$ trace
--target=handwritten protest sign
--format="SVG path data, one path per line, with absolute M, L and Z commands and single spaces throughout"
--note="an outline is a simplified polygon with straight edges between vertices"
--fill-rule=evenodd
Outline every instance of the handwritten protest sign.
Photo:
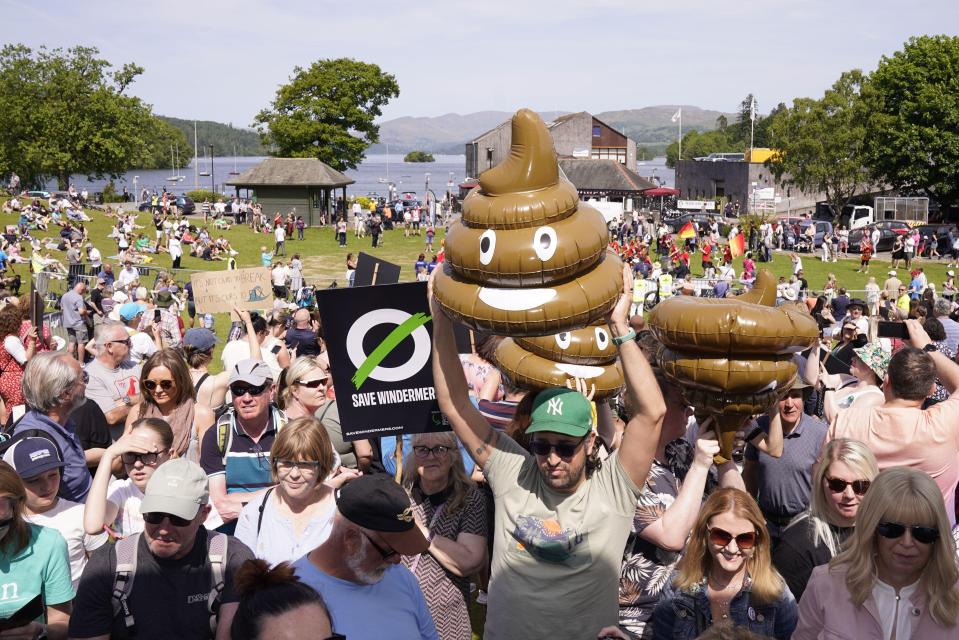
M 191 277 L 195 305 L 198 313 L 223 313 L 232 311 L 234 306 L 244 310 L 254 310 L 272 308 L 273 300 L 269 269 L 265 267 L 258 267 L 234 270 L 194 273 Z

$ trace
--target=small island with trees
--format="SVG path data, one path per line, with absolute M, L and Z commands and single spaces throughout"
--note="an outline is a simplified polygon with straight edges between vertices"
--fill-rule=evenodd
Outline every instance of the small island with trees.
M 404 158 L 404 162 L 429 163 L 435 161 L 433 155 L 427 152 L 416 150 L 418 151 L 412 151 L 406 154 Z

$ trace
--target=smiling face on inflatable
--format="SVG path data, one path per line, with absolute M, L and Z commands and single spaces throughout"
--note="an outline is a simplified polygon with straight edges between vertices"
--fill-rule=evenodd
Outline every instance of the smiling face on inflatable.
M 451 318 L 478 330 L 509 336 L 544 336 L 591 324 L 604 316 L 614 305 L 622 286 L 621 262 L 607 251 L 608 231 L 602 214 L 580 202 L 575 188 L 560 172 L 550 136 L 545 124 L 533 111 L 522 109 L 512 119 L 512 141 L 510 154 L 504 162 L 480 175 L 479 186 L 464 200 L 462 219 L 453 224 L 446 239 L 446 261 L 436 277 L 434 288 L 437 300 Z

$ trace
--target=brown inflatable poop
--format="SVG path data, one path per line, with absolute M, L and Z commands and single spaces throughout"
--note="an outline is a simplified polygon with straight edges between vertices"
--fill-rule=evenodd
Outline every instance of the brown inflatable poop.
M 595 387 L 594 398 L 601 399 L 618 393 L 625 387 L 623 370 L 617 360 L 617 350 L 605 326 L 595 325 L 549 336 L 530 338 L 504 339 L 498 346 L 494 354 L 495 364 L 516 386 L 533 390 L 565 386 L 576 378 L 584 379 L 588 388 Z
M 604 317 L 614 306 L 623 286 L 620 260 L 608 251 L 608 231 L 602 214 L 580 202 L 575 188 L 560 172 L 550 134 L 539 116 L 526 108 L 513 115 L 511 152 L 505 161 L 480 175 L 479 186 L 464 200 L 462 219 L 453 223 L 446 239 L 446 260 L 436 276 L 434 289 L 437 300 L 450 317 L 475 329 L 507 336 L 545 336 L 588 325 Z
M 721 445 L 720 461 L 731 457 L 735 432 L 753 415 L 766 412 L 792 385 L 798 372 L 790 354 L 805 350 L 819 338 L 818 324 L 803 308 L 792 304 L 776 307 L 776 279 L 769 271 L 763 270 L 758 273 L 753 289 L 744 295 L 722 299 L 704 299 L 687 296 L 675 297 L 659 304 L 650 315 L 648 322 L 650 329 L 663 346 L 659 356 L 659 364 L 665 375 L 676 383 L 701 420 L 710 415 L 716 419 Z

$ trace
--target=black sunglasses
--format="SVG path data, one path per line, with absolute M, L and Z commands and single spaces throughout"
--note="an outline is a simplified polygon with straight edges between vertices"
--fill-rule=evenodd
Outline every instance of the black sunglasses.
M 897 539 L 903 536 L 907 528 L 910 529 L 913 539 L 918 542 L 924 544 L 933 544 L 939 537 L 940 533 L 937 528 L 918 525 L 905 525 L 893 522 L 880 522 L 876 528 L 876 532 L 883 537 L 890 539 Z
M 162 390 L 167 391 L 175 386 L 175 382 L 170 379 L 165 379 L 157 381 L 148 379 L 148 380 L 143 381 L 142 386 L 149 391 L 154 391 L 159 386 Z
M 319 387 L 327 384 L 328 378 L 324 377 L 324 378 L 314 380 L 306 381 L 301 381 L 299 380 L 293 383 L 298 386 L 309 387 L 307 388 L 315 389 Z
M 146 466 L 152 466 L 156 464 L 158 459 L 158 453 L 146 453 L 124 452 L 121 457 L 123 463 L 129 465 L 134 465 L 138 459 L 140 461 Z
M 571 458 L 582 444 L 583 440 L 576 443 L 558 443 L 554 444 L 544 441 L 535 440 L 530 443 L 530 449 L 535 455 L 544 456 L 548 456 L 551 451 L 555 450 L 557 455 L 561 458 Z
M 164 519 L 169 519 L 170 524 L 176 527 L 185 527 L 191 524 L 192 519 L 186 519 L 170 514 L 162 512 L 152 512 L 142 514 L 145 522 L 152 525 L 160 525 Z
M 255 386 L 245 385 L 230 385 L 230 392 L 234 398 L 239 398 L 248 393 L 254 397 L 261 395 L 265 391 L 268 386 L 268 382 L 263 384 Z
M 367 534 L 361 530 L 362 535 L 364 536 L 377 551 L 381 555 L 384 560 L 388 560 L 392 557 L 399 555 L 398 551 L 391 549 L 385 549 L 381 546 Z
M 831 478 L 827 477 L 825 478 L 828 488 L 835 493 L 841 493 L 845 491 L 846 487 L 851 485 L 855 494 L 861 496 L 865 494 L 872 483 L 868 480 L 863 480 L 847 481 L 837 478 Z

